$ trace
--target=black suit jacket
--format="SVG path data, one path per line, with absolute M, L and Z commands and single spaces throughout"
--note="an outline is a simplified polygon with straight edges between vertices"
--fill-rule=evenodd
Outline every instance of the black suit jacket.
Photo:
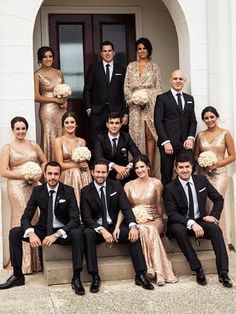
M 183 143 L 187 138 L 189 136 L 195 137 L 197 123 L 194 110 L 194 100 L 192 96 L 185 93 L 183 95 L 185 101 L 185 105 L 183 113 L 177 104 L 175 99 L 170 89 L 169 91 L 157 96 L 155 107 L 154 116 L 154 120 L 155 126 L 158 136 L 158 145 L 159 145 L 169 139 L 174 148 L 182 148 Z
M 76 199 L 73 188 L 69 186 L 59 183 L 59 185 L 56 197 L 55 208 L 55 216 L 65 225 L 62 229 L 67 233 L 73 228 L 77 228 L 80 222 L 79 219 L 79 211 Z M 32 227 L 31 221 L 38 207 L 39 207 L 40 211 L 40 215 L 39 220 L 34 226 L 41 230 L 47 231 L 47 220 L 48 204 L 49 194 L 47 188 L 47 184 L 45 183 L 42 185 L 34 187 L 31 195 L 21 219 L 21 226 L 25 232 L 25 230 Z
M 113 162 L 119 165 L 125 166 L 129 163 L 128 157 L 129 153 L 131 154 L 133 158 L 141 154 L 138 148 L 134 142 L 129 134 L 125 132 L 120 132 L 119 140 L 117 144 L 117 155 L 115 159 L 112 155 L 112 148 L 110 140 L 108 136 L 108 132 L 106 131 L 107 132 L 103 132 L 98 135 L 94 145 L 94 156 L 95 160 L 98 159 L 104 159 L 108 161 L 109 162 Z
M 124 191 L 121 185 L 118 181 L 107 179 L 106 184 L 106 195 L 108 210 L 110 216 L 113 224 L 115 225 L 119 211 L 120 209 L 124 215 L 126 223 L 136 222 L 130 204 Z M 84 187 L 81 191 L 81 213 L 82 221 L 87 227 L 96 228 L 100 226 L 97 221 L 102 215 L 102 205 L 101 200 L 95 186 L 92 181 L 88 186 Z
M 164 205 L 168 218 L 168 224 L 176 223 L 180 223 L 186 226 L 189 219 L 186 217 L 188 210 L 188 204 L 186 196 L 183 188 L 177 176 L 173 181 L 165 186 L 164 193 Z M 209 197 L 213 203 L 213 207 L 210 214 L 219 220 L 223 207 L 224 201 L 223 197 L 219 193 L 207 179 L 205 176 L 192 175 L 197 195 L 198 202 L 200 213 L 200 219 L 207 215 L 206 209 L 206 205 L 207 197 Z
M 88 72 L 85 82 L 84 91 L 84 98 L 85 106 L 86 110 L 91 108 L 91 113 L 98 114 L 109 104 L 109 108 L 108 112 L 118 112 L 125 113 L 127 112 L 126 105 L 124 98 L 124 93 L 123 88 L 126 69 L 121 65 L 114 62 L 113 72 L 112 77 L 110 83 L 107 81 L 102 61 L 101 62 L 91 65 Z

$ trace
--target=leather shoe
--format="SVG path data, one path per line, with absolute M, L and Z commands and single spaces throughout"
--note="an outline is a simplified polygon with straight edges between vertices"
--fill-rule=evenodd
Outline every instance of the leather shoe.
M 196 279 L 197 283 L 201 285 L 205 285 L 207 284 L 207 280 L 203 269 L 201 268 L 197 270 L 196 271 Z
M 0 284 L 0 289 L 7 289 L 11 288 L 15 286 L 20 286 L 25 285 L 25 280 L 24 275 L 23 275 L 19 277 L 15 277 L 17 276 L 14 275 L 10 276 L 4 284 Z
M 135 279 L 135 284 L 139 286 L 141 286 L 145 289 L 149 290 L 153 290 L 154 288 L 154 286 L 150 283 L 149 279 L 146 278 L 144 274 L 139 274 L 141 275 L 136 274 Z
M 101 285 L 101 280 L 99 276 L 100 275 L 94 275 L 92 278 L 92 282 L 90 287 L 90 291 L 91 293 L 95 293 L 99 292 L 99 289 Z
M 85 294 L 85 290 L 81 282 L 80 278 L 76 277 L 77 278 L 73 278 L 71 284 L 72 288 L 78 296 L 79 295 L 83 295 Z
M 233 284 L 229 277 L 227 272 L 223 271 L 219 274 L 219 282 L 223 284 L 223 286 L 229 288 L 233 287 Z

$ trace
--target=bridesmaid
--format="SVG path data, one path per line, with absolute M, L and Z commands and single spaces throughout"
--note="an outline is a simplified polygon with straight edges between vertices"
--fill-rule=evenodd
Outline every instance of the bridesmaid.
M 205 175 L 212 184 L 222 195 L 224 198 L 227 188 L 228 182 L 228 178 L 226 166 L 235 161 L 235 149 L 233 140 L 231 135 L 229 131 L 218 126 L 217 121 L 219 117 L 219 114 L 215 108 L 211 106 L 208 106 L 202 111 L 201 116 L 207 127 L 207 129 L 198 133 L 196 138 L 195 149 L 195 157 L 196 163 L 201 152 L 207 151 L 211 151 L 215 153 L 217 158 L 217 163 L 214 165 L 206 169 L 200 168 L 200 172 Z M 225 210 L 223 210 L 221 215 L 220 224 L 222 230 L 226 244 L 228 244 L 227 238 Z M 208 211 L 210 211 L 212 207 L 212 204 L 209 200 L 208 207 Z
M 39 181 L 34 181 L 32 185 L 27 184 L 21 172 L 24 164 L 29 161 L 41 163 L 42 171 L 47 161 L 45 156 L 37 143 L 31 140 L 25 139 L 28 128 L 28 123 L 26 119 L 22 117 L 14 117 L 11 121 L 11 126 L 14 136 L 14 138 L 12 142 L 3 146 L 0 159 L 1 160 L 0 171 L 0 176 L 7 178 L 7 186 L 8 196 L 11 208 L 11 228 L 19 226 L 21 218 L 34 186 L 39 184 Z M 29 243 L 23 241 L 23 273 L 26 274 L 41 270 L 41 266 L 39 256 L 38 248 L 31 248 Z
M 61 176 L 60 180 L 64 183 L 69 185 L 74 188 L 78 204 L 79 204 L 80 200 L 80 190 L 91 182 L 91 175 L 87 161 L 79 162 L 74 162 L 71 158 L 73 150 L 78 147 L 86 146 L 85 140 L 75 135 L 76 128 L 78 127 L 77 119 L 76 115 L 72 112 L 66 112 L 62 117 L 63 136 L 56 138 L 55 143 L 55 157 L 57 161 L 61 164 L 62 170 Z
M 48 160 L 54 160 L 54 142 L 57 136 L 62 135 L 61 122 L 62 115 L 66 112 L 67 104 L 66 98 L 59 99 L 53 96 L 53 90 L 55 86 L 64 82 L 63 76 L 60 70 L 53 68 L 52 66 L 54 58 L 54 53 L 51 47 L 44 46 L 39 49 L 37 53 L 39 65 L 41 63 L 41 67 L 35 72 L 34 77 L 35 101 L 40 103 L 39 113 L 39 117 L 41 125 L 41 146 Z
M 150 177 L 148 173 L 150 169 L 150 163 L 146 155 L 140 155 L 134 159 L 134 168 L 138 178 L 127 183 L 124 188 L 131 205 L 134 210 L 138 206 L 145 209 L 149 217 L 147 221 L 139 224 L 140 238 L 145 259 L 147 266 L 147 272 L 149 276 L 156 279 L 157 285 L 162 286 L 167 282 L 170 283 L 174 283 L 178 281 L 173 272 L 171 262 L 169 261 L 160 236 L 163 231 L 163 227 L 162 212 L 160 202 L 163 189 L 161 181 L 155 178 Z M 116 239 L 119 235 L 119 227 L 122 220 L 123 220 L 122 214 L 120 211 L 116 227 L 113 235 Z

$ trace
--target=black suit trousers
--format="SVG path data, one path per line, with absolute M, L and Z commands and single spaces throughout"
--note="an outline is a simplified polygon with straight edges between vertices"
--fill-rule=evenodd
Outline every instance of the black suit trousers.
M 129 249 L 131 258 L 135 272 L 139 274 L 145 272 L 147 270 L 144 256 L 142 250 L 141 244 L 139 238 L 135 243 L 130 242 L 128 238 L 129 230 L 128 226 L 123 222 L 120 227 L 120 232 L 119 243 L 129 243 Z M 105 241 L 102 235 L 95 231 L 94 229 L 88 227 L 84 229 L 85 243 L 85 253 L 87 264 L 87 268 L 89 273 L 98 273 L 97 256 L 96 247 L 96 243 L 100 243 Z M 107 230 L 111 233 L 114 231 L 115 225 L 109 225 Z
M 53 243 L 63 245 L 72 245 L 72 251 L 73 269 L 78 271 L 78 269 L 82 270 L 83 266 L 83 262 L 84 244 L 83 234 L 79 228 L 75 228 L 70 230 L 70 231 L 67 235 L 67 239 L 59 238 Z M 29 242 L 29 238 L 23 238 L 24 233 L 22 227 L 15 227 L 10 230 L 9 239 L 10 250 L 10 254 L 11 262 L 13 267 L 22 267 L 22 240 Z M 41 241 L 46 237 L 46 232 L 38 229 L 34 228 L 35 233 L 39 237 Z

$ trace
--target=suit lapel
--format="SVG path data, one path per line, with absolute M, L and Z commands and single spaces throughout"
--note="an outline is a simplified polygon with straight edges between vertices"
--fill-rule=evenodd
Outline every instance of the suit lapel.
M 96 202 L 99 206 L 102 210 L 102 203 L 97 190 L 93 182 L 92 181 L 91 188 L 91 193 Z
M 199 181 L 198 183 L 197 177 L 193 176 L 192 176 L 195 187 L 197 198 L 199 209 L 200 212 L 200 208 L 199 203 L 200 205 L 199 195 L 198 191 L 200 190 L 199 185 Z
M 177 190 L 180 195 L 181 195 L 185 202 L 188 207 L 188 203 L 186 195 L 182 186 L 178 178 L 178 177 L 175 178 L 176 188 Z
M 104 138 L 104 142 L 105 142 L 109 152 L 109 155 L 113 154 L 112 153 L 112 148 L 110 140 L 108 136 L 108 134 L 106 131 Z
M 55 205 L 55 211 L 58 206 L 59 202 L 59 201 L 62 197 L 63 199 L 63 193 L 64 195 L 63 190 L 63 188 L 61 183 L 59 183 L 59 185 L 56 196 Z
M 172 105 L 173 103 L 173 105 L 180 114 L 182 114 L 182 111 L 180 107 L 179 109 L 179 107 L 175 99 L 175 98 L 172 93 L 171 90 L 168 92 L 169 101 Z
M 100 72 L 102 77 L 105 81 L 108 86 L 109 84 L 107 81 L 105 72 L 102 60 L 99 65 L 100 69 Z

